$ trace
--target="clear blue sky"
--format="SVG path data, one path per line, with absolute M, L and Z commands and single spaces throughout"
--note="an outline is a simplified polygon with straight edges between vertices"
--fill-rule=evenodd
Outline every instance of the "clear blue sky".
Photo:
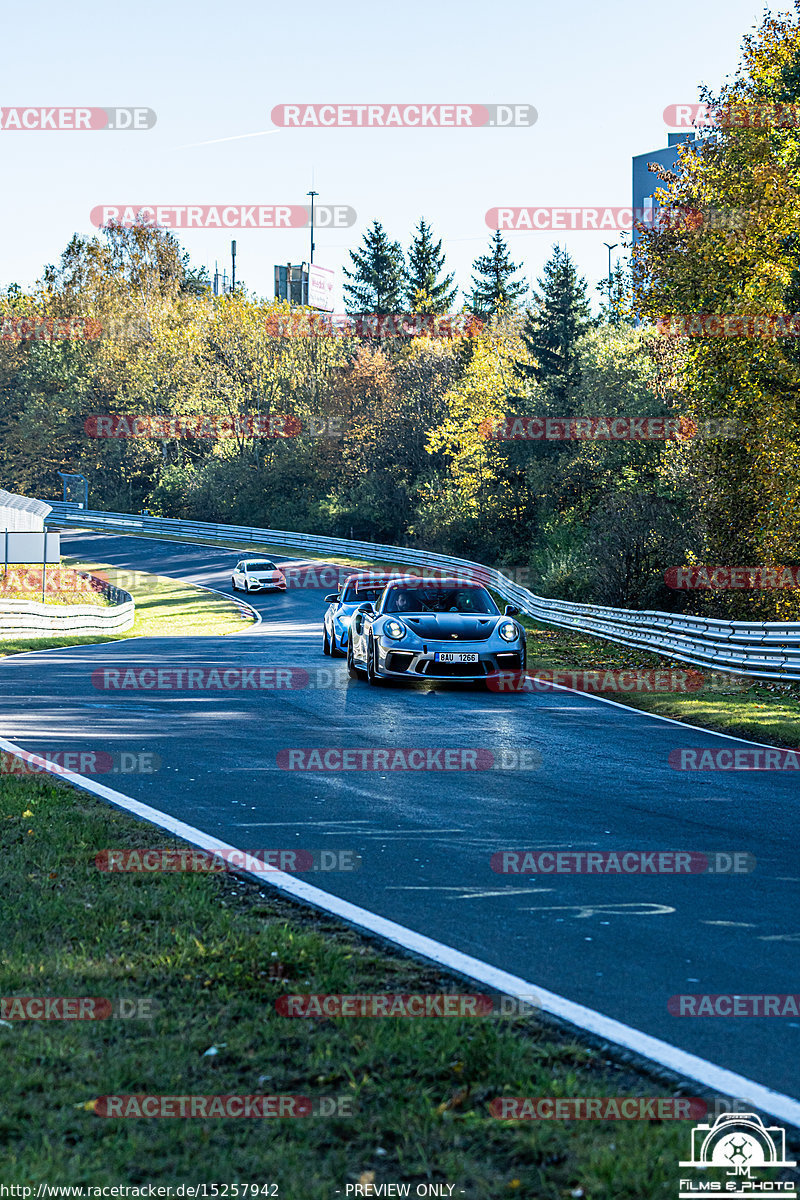
M 236 5 L 182 0 L 107 7 L 76 0 L 68 5 L 42 0 L 32 9 L 12 5 L 5 15 L 2 105 L 141 105 L 157 110 L 157 126 L 148 132 L 0 132 L 3 167 L 1 284 L 31 285 L 47 262 L 57 262 L 73 232 L 92 233 L 89 212 L 99 203 L 301 204 L 313 182 L 322 202 L 349 204 L 359 215 L 353 230 L 318 231 L 316 262 L 340 271 L 374 217 L 405 247 L 420 214 L 433 224 L 461 287 L 469 287 L 472 260 L 489 244 L 486 210 L 497 205 L 628 205 L 630 200 L 632 156 L 667 144 L 662 112 L 669 103 L 697 100 L 700 82 L 716 87 L 736 68 L 742 36 L 760 20 L 759 0 L 712 0 L 684 8 L 624 0 L 509 1 L 495 7 L 442 0 L 426 5 L 402 4 L 239 1 Z M 536 126 L 518 129 L 286 130 L 248 139 L 238 135 L 273 129 L 269 112 L 279 102 L 530 102 L 540 113 Z M 231 236 L 238 240 L 237 273 L 251 291 L 272 295 L 273 264 L 308 258 L 308 232 L 201 230 L 177 234 L 196 265 L 228 262 Z M 560 233 L 591 286 L 606 272 L 608 233 Z M 513 256 L 535 282 L 556 238 L 552 233 L 509 234 Z

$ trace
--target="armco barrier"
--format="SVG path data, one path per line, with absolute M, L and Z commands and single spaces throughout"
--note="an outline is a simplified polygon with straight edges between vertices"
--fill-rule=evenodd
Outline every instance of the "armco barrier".
M 65 633 L 81 635 L 116 633 L 130 629 L 135 620 L 135 603 L 130 593 L 94 576 L 87 577 L 96 581 L 98 591 L 111 602 L 108 606 L 84 604 L 48 604 L 32 600 L 0 600 L 0 638 L 35 636 L 49 636 Z
M 370 561 L 402 563 L 424 568 L 465 569 L 531 618 L 559 627 L 575 629 L 623 645 L 647 649 L 687 663 L 750 676 L 800 683 L 800 622 L 775 622 L 757 623 L 722 620 L 654 611 L 633 611 L 539 597 L 492 569 L 467 560 L 401 547 L 284 531 L 85 510 L 69 503 L 53 501 L 48 526 L 78 526 L 152 536 L 170 536 L 302 549 L 316 553 L 336 553 Z

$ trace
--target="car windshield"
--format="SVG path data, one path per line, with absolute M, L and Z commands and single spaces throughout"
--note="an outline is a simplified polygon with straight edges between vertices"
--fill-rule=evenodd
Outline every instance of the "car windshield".
M 386 585 L 385 584 L 371 585 L 348 584 L 341 598 L 341 603 L 359 603 L 367 601 L 375 601 L 380 597 Z
M 250 571 L 272 571 L 276 570 L 275 564 L 267 560 L 260 560 L 258 561 L 252 561 L 245 564 L 246 569 Z
M 454 587 L 450 589 L 441 586 L 392 589 L 389 593 L 384 611 L 396 613 L 439 613 L 454 612 L 468 614 L 484 614 L 497 615 L 499 611 L 490 595 L 484 588 L 472 587 L 466 588 Z

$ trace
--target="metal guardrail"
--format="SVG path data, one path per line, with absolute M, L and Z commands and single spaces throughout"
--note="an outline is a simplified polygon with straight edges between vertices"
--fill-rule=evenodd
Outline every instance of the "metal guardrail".
M 0 599 L 0 638 L 31 635 L 45 636 L 65 633 L 83 635 L 125 632 L 132 627 L 135 617 L 135 603 L 131 594 L 96 576 L 83 575 L 92 581 L 93 588 L 109 601 L 109 606 L 82 604 L 47 604 L 40 601 Z
M 299 549 L 447 571 L 457 571 L 487 585 L 529 617 L 557 627 L 579 630 L 615 643 L 648 650 L 698 666 L 786 682 L 800 682 L 800 622 L 765 622 L 729 621 L 657 611 L 634 611 L 540 597 L 505 577 L 500 571 L 468 560 L 396 546 L 285 531 L 86 510 L 69 503 L 52 500 L 52 512 L 47 519 L 48 526 L 71 525 L 136 534 L 190 538 Z

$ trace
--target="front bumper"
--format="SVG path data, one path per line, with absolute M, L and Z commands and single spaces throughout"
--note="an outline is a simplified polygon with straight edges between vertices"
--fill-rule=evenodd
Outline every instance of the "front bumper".
M 494 646 L 488 649 L 485 642 L 464 642 L 441 644 L 429 644 L 425 647 L 404 647 L 402 643 L 381 638 L 378 644 L 378 669 L 381 676 L 397 678 L 479 681 L 501 672 L 525 670 L 525 649 L 518 643 L 509 643 L 507 649 Z M 434 655 L 438 653 L 477 653 L 478 661 L 469 663 L 436 663 Z
M 286 584 L 285 580 L 281 581 L 264 583 L 256 581 L 247 580 L 246 585 L 246 592 L 286 591 Z

